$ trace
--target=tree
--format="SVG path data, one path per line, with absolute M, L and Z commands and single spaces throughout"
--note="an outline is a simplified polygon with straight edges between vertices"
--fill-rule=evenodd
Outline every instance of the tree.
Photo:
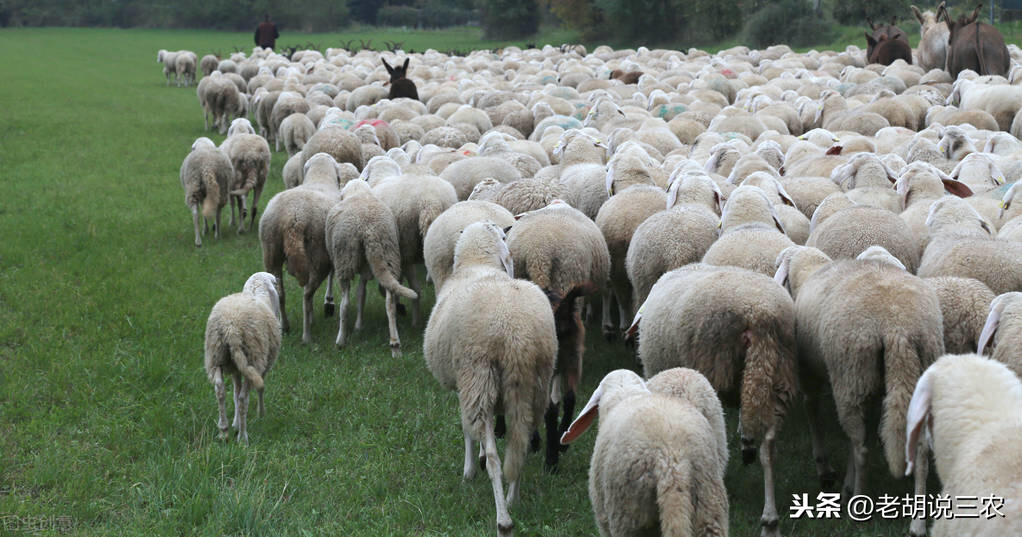
M 536 0 L 483 0 L 483 24 L 486 37 L 490 39 L 504 39 L 519 38 L 535 34 L 538 28 L 539 18 L 539 7 Z

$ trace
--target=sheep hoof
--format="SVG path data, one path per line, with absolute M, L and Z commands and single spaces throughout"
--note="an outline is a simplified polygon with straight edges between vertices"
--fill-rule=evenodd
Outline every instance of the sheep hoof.
M 504 524 L 498 523 L 498 537 L 508 537 L 513 535 L 514 524 L 512 520 L 511 522 L 505 523 Z
M 776 516 L 768 518 L 764 515 L 760 520 L 761 528 L 761 537 L 775 537 L 779 535 L 778 531 L 779 521 Z
M 395 301 L 395 303 L 397 315 L 401 316 L 405 316 L 407 314 L 407 310 L 406 306 L 399 301 Z
M 602 331 L 605 338 L 607 342 L 614 342 L 617 338 L 618 335 L 616 330 L 614 327 L 610 327 L 604 326 Z
M 195 241 L 195 247 L 198 248 L 202 246 L 202 245 L 201 241 Z
M 503 415 L 499 415 L 496 417 L 496 421 L 494 429 L 494 433 L 497 438 L 504 438 L 506 431 L 506 424 L 505 419 Z
M 756 461 L 757 457 L 757 447 L 746 447 L 742 449 L 742 461 L 744 465 L 751 464 Z
M 336 307 L 334 303 L 330 302 L 324 304 L 324 317 L 332 317 L 336 311 Z
M 541 443 L 540 437 L 538 431 L 533 431 L 530 438 L 529 447 L 529 452 L 534 453 L 539 451 L 540 447 L 540 441 Z
M 227 440 L 228 434 L 228 430 L 229 429 L 225 428 L 220 430 L 218 434 L 218 440 L 223 441 Z
M 819 476 L 821 489 L 824 490 L 831 490 L 836 486 L 837 482 L 837 474 L 834 470 L 823 473 L 823 474 Z
M 551 475 L 556 475 L 558 472 L 558 462 L 556 461 L 552 463 L 545 461 L 544 464 L 544 471 Z
M 392 358 L 401 358 L 402 354 L 400 346 L 400 343 L 391 343 L 390 346 Z

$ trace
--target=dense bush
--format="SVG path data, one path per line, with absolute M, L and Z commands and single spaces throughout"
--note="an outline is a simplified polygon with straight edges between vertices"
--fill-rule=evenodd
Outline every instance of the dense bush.
M 910 8 L 911 0 L 859 0 L 854 2 L 835 2 L 833 10 L 834 18 L 842 24 L 866 26 L 867 17 L 878 23 L 888 23 L 896 20 L 905 20 L 914 19 Z
M 679 39 L 685 20 L 684 14 L 686 3 L 680 0 L 596 0 L 595 4 L 603 13 L 617 40 L 637 41 L 641 43 L 660 42 Z
M 386 5 L 379 9 L 377 14 L 376 23 L 383 26 L 393 26 L 397 27 L 404 26 L 413 27 L 417 26 L 419 15 L 419 9 L 412 6 Z
M 836 28 L 832 20 L 814 12 L 811 5 L 804 0 L 783 0 L 765 6 L 750 17 L 744 31 L 746 43 L 752 47 L 761 48 L 776 44 L 785 44 L 793 46 L 806 46 L 829 42 L 836 37 Z
M 487 39 L 510 39 L 523 37 L 535 34 L 538 28 L 539 18 L 539 7 L 536 0 L 483 0 L 483 25 Z

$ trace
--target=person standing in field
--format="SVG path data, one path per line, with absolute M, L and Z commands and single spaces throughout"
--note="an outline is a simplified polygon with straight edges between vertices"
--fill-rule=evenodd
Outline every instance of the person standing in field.
M 279 37 L 279 33 L 274 23 L 270 20 L 270 16 L 268 14 L 264 14 L 264 21 L 258 25 L 254 36 L 255 44 L 261 47 L 272 49 L 275 45 L 275 40 Z

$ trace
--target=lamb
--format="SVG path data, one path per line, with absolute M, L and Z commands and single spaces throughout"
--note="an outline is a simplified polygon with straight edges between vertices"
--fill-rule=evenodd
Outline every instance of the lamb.
M 551 304 L 540 288 L 531 282 L 514 279 L 509 249 L 503 239 L 503 232 L 493 224 L 478 222 L 466 227 L 456 245 L 453 274 L 440 291 L 424 335 L 423 353 L 428 367 L 443 388 L 458 391 L 461 420 L 465 443 L 464 479 L 472 479 L 476 470 L 476 444 L 481 443 L 496 505 L 498 536 L 507 537 L 513 533 L 513 523 L 507 509 L 518 497 L 518 481 L 530 435 L 545 408 L 557 350 L 556 332 Z M 503 473 L 509 484 L 505 499 L 494 430 L 498 402 L 502 403 L 507 426 L 507 442 Z
M 311 345 L 312 300 L 320 284 L 327 278 L 327 292 L 324 307 L 326 316 L 332 314 L 333 306 L 332 278 L 328 278 L 333 269 L 329 251 L 326 246 L 325 231 L 326 217 L 333 206 L 340 201 L 340 181 L 341 167 L 328 153 L 317 153 L 306 162 L 304 168 L 304 182 L 299 186 L 280 192 L 271 199 L 259 224 L 259 234 L 265 270 L 277 278 L 283 332 L 291 332 L 286 312 L 282 272 L 284 263 L 303 288 L 303 342 Z
M 619 316 L 619 327 L 622 331 L 628 327 L 629 320 L 634 314 L 631 285 L 628 279 L 625 265 L 630 241 L 637 227 L 650 216 L 662 210 L 666 205 L 666 193 L 655 185 L 634 185 L 612 196 L 600 208 L 595 221 L 603 234 L 611 257 L 610 282 L 613 296 L 617 303 Z M 611 301 L 609 296 L 604 298 L 602 331 L 606 339 L 612 339 L 618 335 L 611 318 Z
M 290 157 L 294 155 L 303 149 L 305 144 L 316 132 L 316 128 L 311 119 L 302 113 L 293 113 L 285 118 L 280 125 L 278 136 L 278 151 L 279 149 L 279 141 L 282 140 L 286 151 Z
M 774 272 L 774 262 L 781 251 L 795 243 L 787 237 L 774 207 L 761 188 L 743 185 L 732 192 L 724 207 L 721 222 L 721 236 L 707 250 L 701 262 L 711 265 L 741 267 L 768 275 Z
M 230 135 L 221 146 L 221 150 L 230 158 L 234 171 L 234 179 L 231 185 L 231 223 L 234 224 L 234 212 L 235 202 L 238 206 L 240 219 L 238 229 L 239 234 L 254 225 L 258 212 L 258 201 L 269 173 L 271 156 L 269 146 L 264 138 L 255 133 L 247 119 L 239 118 L 232 124 L 232 130 L 237 122 L 239 127 L 246 127 L 247 132 Z M 246 227 L 246 197 L 249 191 L 253 193 L 250 224 Z
M 855 206 L 839 210 L 823 222 L 813 228 L 805 245 L 817 248 L 833 259 L 851 259 L 856 257 L 869 247 L 875 245 L 881 246 L 901 262 L 909 271 L 914 273 L 918 267 L 920 253 L 917 239 L 908 225 L 899 215 L 884 209 L 866 206 Z
M 355 330 L 361 330 L 366 284 L 369 277 L 375 277 L 384 288 L 392 357 L 399 357 L 401 353 L 396 323 L 395 294 L 410 299 L 418 299 L 417 293 L 400 285 L 397 279 L 401 274 L 401 253 L 399 249 L 397 224 L 393 214 L 387 206 L 375 196 L 367 182 L 360 180 L 354 180 L 347 183 L 341 191 L 341 199 L 326 216 L 325 239 L 341 295 L 339 329 L 336 341 L 337 348 L 344 348 L 347 338 L 346 327 L 351 280 L 360 275 Z
M 905 475 L 911 472 L 915 461 L 921 469 L 926 466 L 925 454 L 917 460 L 912 455 L 925 452 L 925 447 L 917 449 L 924 431 L 933 451 L 937 469 L 943 488 L 941 495 L 948 498 L 984 497 L 992 494 L 1005 499 L 999 511 L 1002 515 L 987 519 L 958 516 L 938 518 L 930 529 L 932 537 L 947 537 L 967 535 L 978 537 L 995 537 L 1022 534 L 1022 510 L 1018 501 L 1022 496 L 1019 485 L 1022 479 L 1019 462 L 1022 458 L 1022 426 L 1018 417 L 1018 410 L 1022 404 L 1022 383 L 1009 369 L 996 361 L 972 354 L 943 356 L 925 371 L 916 384 L 908 410 L 905 451 L 909 462 Z
M 932 204 L 926 223 L 931 239 L 923 254 L 918 271 L 919 277 L 953 276 L 974 278 L 984 283 L 997 295 L 1022 289 L 1022 266 L 1017 261 L 1022 258 L 1022 243 L 1007 241 L 999 241 L 991 237 L 992 231 L 989 224 L 964 200 L 953 196 L 941 198 Z
M 453 269 L 455 248 L 458 238 L 466 227 L 475 222 L 491 222 L 503 229 L 512 226 L 515 222 L 513 215 L 504 208 L 491 202 L 471 200 L 455 203 L 436 218 L 430 226 L 423 239 L 423 256 L 428 274 L 438 292 L 442 290 Z
M 1022 349 L 1019 345 L 1022 339 L 1022 292 L 1009 292 L 996 297 L 990 304 L 988 316 L 980 334 L 976 352 L 981 354 L 985 353 L 988 347 L 992 347 L 991 357 L 1006 365 L 1010 369 L 1017 374 L 1022 375 Z
M 905 469 L 904 444 L 905 418 L 912 388 L 924 368 L 944 352 L 942 318 L 937 294 L 923 280 L 884 260 L 831 260 L 822 252 L 812 247 L 792 247 L 779 255 L 776 281 L 787 286 L 795 300 L 800 376 L 805 398 L 818 473 L 825 488 L 834 475 L 823 451 L 818 402 L 828 381 L 835 399 L 839 420 L 851 443 L 851 454 L 844 484 L 845 495 L 862 494 L 866 484 L 866 410 L 872 399 L 882 394 L 880 436 L 889 470 L 893 476 L 902 476 Z M 926 468 L 921 464 L 916 474 L 915 494 L 925 494 Z M 916 536 L 926 535 L 924 519 L 912 519 L 909 533 Z
M 580 319 L 581 300 L 575 298 L 595 291 L 597 286 L 607 280 L 610 264 L 610 256 L 603 236 L 598 227 L 583 214 L 559 200 L 545 207 L 519 216 L 507 235 L 507 243 L 516 265 L 517 277 L 529 279 L 546 292 L 561 296 L 560 302 L 571 301 L 564 306 L 565 314 L 555 313 L 555 320 L 558 327 L 558 354 L 549 407 L 546 414 L 547 436 L 546 466 L 552 468 L 557 465 L 559 452 L 557 441 L 567 426 L 574 410 L 575 398 L 581 378 L 584 349 L 585 329 Z M 558 428 L 558 407 L 563 392 L 564 419 Z
M 204 364 L 208 379 L 214 386 L 219 411 L 218 426 L 220 439 L 226 439 L 228 428 L 226 411 L 224 375 L 229 373 L 233 378 L 235 411 L 233 425 L 237 431 L 237 442 L 248 445 L 247 425 L 248 395 L 253 386 L 258 393 L 258 410 L 261 418 L 265 412 L 263 398 L 265 377 L 277 359 L 281 344 L 280 314 L 276 289 L 278 282 L 274 276 L 265 272 L 257 272 L 247 279 L 243 291 L 221 298 L 214 306 L 206 323 Z
M 204 223 L 204 230 L 208 228 L 208 219 L 215 215 L 214 226 L 214 237 L 220 238 L 220 218 L 221 210 L 226 204 L 230 186 L 233 181 L 234 171 L 229 158 L 208 138 L 203 137 L 197 139 L 193 144 L 191 150 L 182 163 L 180 171 L 180 180 L 185 192 L 185 202 L 192 213 L 196 247 L 202 246 L 199 227 L 200 207 Z
M 626 258 L 626 270 L 633 289 L 633 304 L 643 304 L 648 296 L 650 289 L 663 274 L 676 268 L 699 261 L 718 237 L 719 219 L 713 209 L 719 210 L 720 194 L 715 184 L 707 177 L 687 176 L 674 182 L 668 193 L 668 208 L 649 217 L 637 227 L 628 248 Z M 701 189 L 708 198 L 701 202 L 687 198 Z M 674 205 L 670 203 L 680 197 L 685 202 Z
M 995 297 L 992 291 L 983 283 L 971 278 L 946 277 L 924 278 L 936 293 L 942 310 L 944 332 L 945 352 L 955 354 L 971 352 L 975 350 L 991 303 Z
M 665 371 L 646 382 L 629 370 L 616 370 L 605 376 L 580 415 L 564 435 L 562 443 L 570 443 L 590 427 L 598 412 L 600 424 L 589 472 L 589 493 L 599 531 L 603 537 L 654 534 L 686 536 L 726 536 L 728 532 L 728 499 L 723 481 L 727 460 L 722 407 L 708 381 L 695 370 L 677 368 Z
M 653 287 L 630 330 L 638 329 L 638 348 L 645 375 L 649 377 L 672 367 L 689 367 L 702 373 L 721 397 L 740 399 L 740 431 L 744 464 L 756 459 L 757 441 L 759 445 L 759 460 L 763 468 L 765 501 L 761 522 L 763 535 L 777 536 L 778 515 L 775 502 L 773 465 L 775 436 L 796 390 L 795 314 L 791 297 L 768 276 L 737 267 L 715 267 L 704 264 L 691 264 L 666 273 Z

